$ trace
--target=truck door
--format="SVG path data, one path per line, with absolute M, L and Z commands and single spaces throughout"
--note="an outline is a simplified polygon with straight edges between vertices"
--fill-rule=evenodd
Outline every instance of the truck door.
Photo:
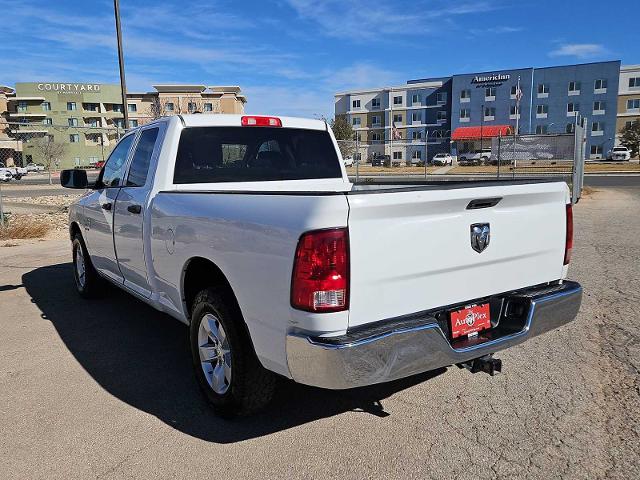
M 122 139 L 115 148 L 107 160 L 98 178 L 94 191 L 90 194 L 84 210 L 85 215 L 84 222 L 84 237 L 86 241 L 93 265 L 101 273 L 115 281 L 122 283 L 123 277 L 118 267 L 114 246 L 113 229 L 114 207 L 122 184 L 128 157 L 135 135 L 131 134 Z
M 121 189 L 116 202 L 114 212 L 114 241 L 119 267 L 124 279 L 124 284 L 141 295 L 149 297 L 151 293 L 151 288 L 147 274 L 147 268 L 144 253 L 149 251 L 149 247 L 146 243 L 143 234 L 150 219 L 145 214 L 153 179 L 154 168 L 150 168 L 157 160 L 160 148 L 160 130 L 165 125 L 156 125 L 141 130 L 138 141 L 135 146 L 125 182 Z

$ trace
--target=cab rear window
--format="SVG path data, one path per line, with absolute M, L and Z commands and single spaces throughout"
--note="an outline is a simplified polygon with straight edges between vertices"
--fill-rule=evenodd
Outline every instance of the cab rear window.
M 291 180 L 333 178 L 338 178 L 342 176 L 339 160 L 329 134 L 325 131 L 284 128 L 258 127 L 188 127 L 182 131 L 179 143 L 174 174 L 174 184 Z

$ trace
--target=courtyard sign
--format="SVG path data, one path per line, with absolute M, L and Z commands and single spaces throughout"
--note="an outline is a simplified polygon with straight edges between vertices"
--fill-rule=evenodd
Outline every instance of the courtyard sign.
M 96 92 L 100 92 L 100 84 L 89 84 L 67 83 L 39 83 L 36 88 L 40 91 L 50 91 L 62 93 L 78 94 L 81 93 L 90 92 L 94 93 Z

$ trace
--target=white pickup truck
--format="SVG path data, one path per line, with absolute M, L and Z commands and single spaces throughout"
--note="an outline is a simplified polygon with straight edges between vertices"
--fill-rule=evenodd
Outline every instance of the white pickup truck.
M 247 414 L 264 406 L 272 396 L 278 376 L 327 389 L 344 389 L 384 382 L 455 364 L 494 373 L 501 366 L 492 354 L 573 320 L 579 309 L 582 292 L 579 284 L 565 280 L 572 247 L 572 213 L 567 184 L 553 181 L 518 181 L 440 182 L 396 185 L 352 184 L 347 177 L 336 141 L 326 122 L 296 118 L 229 115 L 184 115 L 159 119 L 129 132 L 117 145 L 93 185 L 88 184 L 85 170 L 64 170 L 60 178 L 63 186 L 90 190 L 69 209 L 75 283 L 80 294 L 87 298 L 101 291 L 100 281 L 106 280 L 188 325 L 195 373 L 200 386 L 220 415 Z

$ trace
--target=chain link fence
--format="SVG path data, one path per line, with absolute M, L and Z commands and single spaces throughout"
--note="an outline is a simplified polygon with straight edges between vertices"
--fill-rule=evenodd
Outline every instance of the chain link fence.
M 98 167 L 106 160 L 118 141 L 124 133 L 124 129 L 114 125 L 101 126 L 98 121 L 91 125 L 62 125 L 27 123 L 10 123 L 0 123 L 0 167 L 4 166 L 13 169 L 17 167 L 29 169 L 29 173 L 35 173 L 43 171 L 55 171 L 66 168 L 93 168 Z

